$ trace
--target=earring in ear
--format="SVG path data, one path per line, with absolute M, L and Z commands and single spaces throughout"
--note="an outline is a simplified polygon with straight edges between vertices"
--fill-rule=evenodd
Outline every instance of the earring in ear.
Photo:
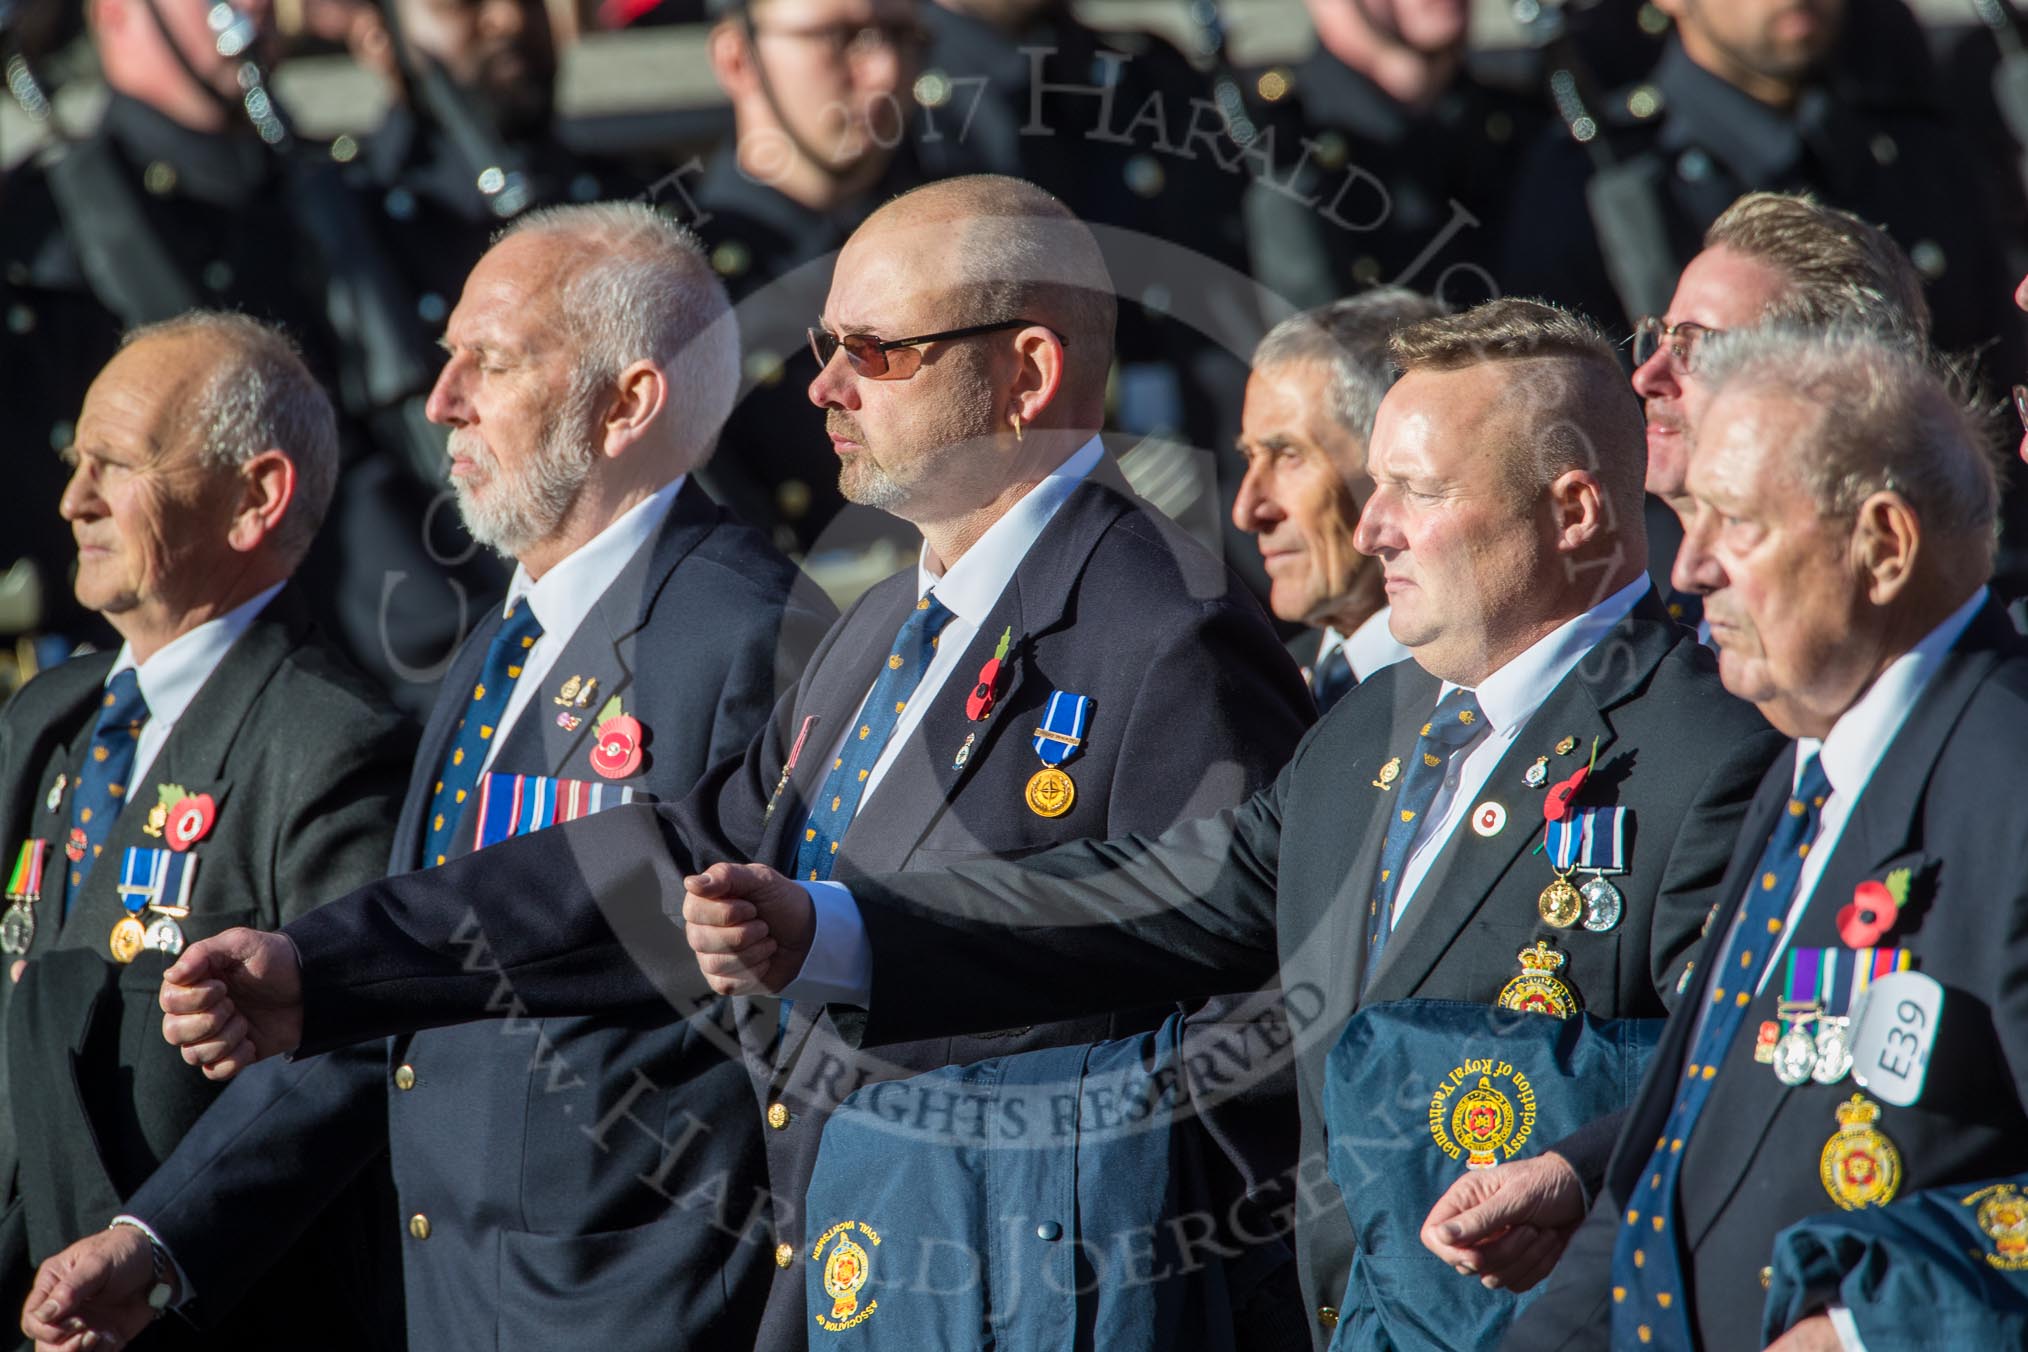
M 1021 417 L 1017 409 L 1011 416 L 1011 420 L 1017 443 L 1023 441 L 1023 426 Z

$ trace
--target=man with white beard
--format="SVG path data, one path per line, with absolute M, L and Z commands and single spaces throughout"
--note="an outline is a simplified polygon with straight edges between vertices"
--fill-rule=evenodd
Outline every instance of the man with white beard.
M 746 747 L 835 614 L 783 557 L 688 479 L 710 453 L 738 386 L 738 337 L 725 293 L 689 234 L 642 206 L 603 203 L 524 216 L 475 266 L 444 336 L 448 359 L 427 405 L 431 420 L 450 426 L 451 479 L 472 536 L 516 562 L 506 601 L 455 656 L 416 758 L 388 869 L 402 874 L 620 802 L 682 798 L 708 766 Z M 516 1020 L 365 1042 L 330 1056 L 264 1065 L 232 1086 L 128 1204 L 130 1216 L 50 1259 L 25 1313 L 28 1334 L 55 1343 L 84 1326 L 50 1310 L 56 1281 L 87 1295 L 84 1324 L 127 1342 L 165 1301 L 207 1329 L 345 1183 L 387 1150 L 393 1164 L 409 1346 L 438 1349 L 557 1346 L 579 1339 L 606 1352 L 750 1344 L 772 1266 L 763 1247 L 739 1243 L 739 1222 L 765 1175 L 750 1086 L 733 1042 L 699 1035 L 713 1008 L 685 1020 L 663 1007 L 658 1017 Z M 476 954 L 494 896 L 461 897 Z

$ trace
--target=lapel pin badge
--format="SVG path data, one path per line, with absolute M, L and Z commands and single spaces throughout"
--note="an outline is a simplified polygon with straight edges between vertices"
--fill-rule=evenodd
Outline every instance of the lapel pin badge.
M 1506 808 L 1495 800 L 1487 800 L 1474 810 L 1472 821 L 1473 830 L 1481 837 L 1490 838 L 1497 835 L 1503 830 L 1507 820 Z

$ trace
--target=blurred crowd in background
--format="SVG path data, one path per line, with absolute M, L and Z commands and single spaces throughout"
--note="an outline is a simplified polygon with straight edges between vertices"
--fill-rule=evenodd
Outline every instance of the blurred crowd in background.
M 2000 403 L 2028 359 L 2011 285 L 2028 267 L 2028 23 L 2008 0 L 1942 0 L 1918 13 L 1899 0 L 1517 0 L 1502 14 L 1455 0 L 1302 0 L 1223 13 L 1215 0 L 1154 12 L 1048 0 L 678 0 L 0 0 L 0 44 L 11 107 L 0 130 L 0 458 L 8 473 L 0 551 L 0 693 L 105 632 L 70 596 L 73 542 L 57 508 L 76 411 L 123 330 L 201 306 L 239 309 L 285 324 L 340 405 L 345 461 L 337 499 L 307 571 L 327 626 L 409 711 L 425 711 L 448 657 L 504 585 L 509 567 L 464 538 L 446 483 L 442 433 L 422 416 L 446 316 L 491 234 L 531 206 L 615 198 L 646 199 L 697 231 L 739 308 L 742 396 L 704 480 L 716 497 L 771 533 L 842 603 L 913 557 L 915 542 L 893 518 L 842 502 L 822 415 L 804 394 L 816 368 L 804 335 L 823 305 L 831 255 L 871 208 L 910 185 L 975 171 L 1036 181 L 1095 226 L 1122 303 L 1107 430 L 1135 487 L 1263 586 L 1258 551 L 1229 519 L 1244 463 L 1233 449 L 1249 354 L 1264 331 L 1293 310 L 1388 283 L 1464 306 L 1498 295 L 1538 295 L 1588 313 L 1620 339 L 1659 314 L 1707 225 L 1743 191 L 1800 188 L 1887 227 L 1923 274 L 1937 342 Z M 557 90 L 566 64 L 580 87 L 629 80 L 642 116 L 570 115 Z M 2009 493 L 1999 577 L 2004 594 L 2028 579 L 2028 490 Z M 1289 51 L 1264 64 L 1227 27 L 1285 22 Z M 666 62 L 624 61 L 629 45 L 668 55 Z

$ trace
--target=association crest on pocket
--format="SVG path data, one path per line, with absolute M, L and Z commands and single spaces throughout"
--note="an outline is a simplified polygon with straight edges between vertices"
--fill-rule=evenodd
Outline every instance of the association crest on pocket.
M 1530 1079 L 1508 1062 L 1494 1058 L 1474 1058 L 1455 1066 L 1434 1090 L 1428 1106 L 1428 1127 L 1437 1145 L 1452 1160 L 1463 1158 L 1468 1169 L 1488 1169 L 1518 1154 L 1534 1131 L 1537 1115 L 1537 1095 Z
M 877 1299 L 868 1301 L 861 1308 L 858 1297 L 870 1278 L 871 1262 L 869 1248 L 877 1248 L 881 1242 L 879 1234 L 863 1222 L 843 1221 L 832 1226 L 821 1235 L 812 1249 L 811 1260 L 820 1264 L 823 1291 L 832 1302 L 829 1316 L 820 1313 L 813 1316 L 818 1325 L 826 1331 L 839 1332 L 852 1328 L 868 1319 L 878 1307 Z M 853 1237 L 855 1233 L 866 1241 L 864 1246 Z

